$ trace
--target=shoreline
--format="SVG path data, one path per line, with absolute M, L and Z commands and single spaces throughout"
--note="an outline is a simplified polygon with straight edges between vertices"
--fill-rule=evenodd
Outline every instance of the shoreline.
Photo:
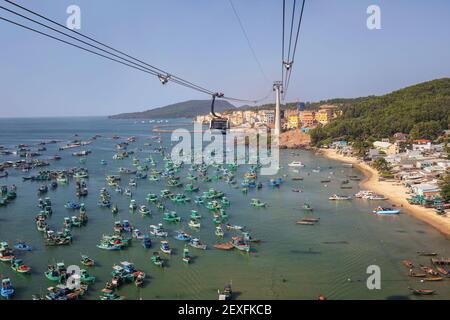
M 444 216 L 440 216 L 435 213 L 434 209 L 409 204 L 406 200 L 408 196 L 406 193 L 407 189 L 403 186 L 390 181 L 378 181 L 379 175 L 377 171 L 368 165 L 353 157 L 349 157 L 337 154 L 335 150 L 331 149 L 317 149 L 321 152 L 318 154 L 330 159 L 353 164 L 357 168 L 365 174 L 365 179 L 360 182 L 360 186 L 364 189 L 373 191 L 386 197 L 390 203 L 394 204 L 398 207 L 404 209 L 402 213 L 408 214 L 430 225 L 446 236 L 448 238 L 450 238 L 450 219 Z

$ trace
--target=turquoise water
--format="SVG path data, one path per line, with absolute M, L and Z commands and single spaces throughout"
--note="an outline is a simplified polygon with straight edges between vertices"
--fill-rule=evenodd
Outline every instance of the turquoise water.
M 217 299 L 217 290 L 231 280 L 237 299 L 316 299 L 320 293 L 331 299 L 366 299 L 417 298 L 410 295 L 407 287 L 436 289 L 437 295 L 418 299 L 449 299 L 450 291 L 447 281 L 428 283 L 407 276 L 407 270 L 401 263 L 401 259 L 410 259 L 417 263 L 428 264 L 428 258 L 417 256 L 416 251 L 434 251 L 449 257 L 448 240 L 428 225 L 405 214 L 394 217 L 379 217 L 369 213 L 374 207 L 385 202 L 372 203 L 362 200 L 332 202 L 327 199 L 333 193 L 353 195 L 359 189 L 356 181 L 349 182 L 353 189 L 340 190 L 340 182 L 350 175 L 363 176 L 356 169 L 343 167 L 341 163 L 316 156 L 311 152 L 281 150 L 281 168 L 278 176 L 286 175 L 286 182 L 278 189 L 271 189 L 266 182 L 270 177 L 259 177 L 264 186 L 262 190 L 252 190 L 246 195 L 224 182 L 198 183 L 203 191 L 211 187 L 224 191 L 232 202 L 228 211 L 231 223 L 247 226 L 254 238 L 262 239 L 262 244 L 255 244 L 249 254 L 216 250 L 212 246 L 216 240 L 212 219 L 205 208 L 198 208 L 195 204 L 177 205 L 167 201 L 167 206 L 183 217 L 182 225 L 164 224 L 171 233 L 169 240 L 177 253 L 166 260 L 168 267 L 161 270 L 150 262 L 151 253 L 156 249 L 156 240 L 152 249 L 145 250 L 136 239 L 129 249 L 117 252 L 104 251 L 95 247 L 103 234 L 111 234 L 114 221 L 127 219 L 142 231 L 148 231 L 149 225 L 162 222 L 162 214 L 150 205 L 154 216 L 146 217 L 128 212 L 129 198 L 109 188 L 113 203 L 117 203 L 121 211 L 114 217 L 109 210 L 97 207 L 99 188 L 107 187 L 105 179 L 106 174 L 117 174 L 119 167 L 132 167 L 132 157 L 124 160 L 111 160 L 116 151 L 113 134 L 122 137 L 137 136 L 137 142 L 129 146 L 129 150 L 137 150 L 136 156 L 142 159 L 152 154 L 161 170 L 164 165 L 160 155 L 150 152 L 157 144 L 147 138 L 153 135 L 150 124 L 135 123 L 131 120 L 111 120 L 104 118 L 45 118 L 39 119 L 0 119 L 0 146 L 13 147 L 20 143 L 31 144 L 53 139 L 67 141 L 77 138 L 85 140 L 97 134 L 102 136 L 89 146 L 57 152 L 57 145 L 48 145 L 41 158 L 45 159 L 57 154 L 63 156 L 61 160 L 44 169 L 62 169 L 79 166 L 88 167 L 90 176 L 88 180 L 89 196 L 82 200 L 86 205 L 89 221 L 86 227 L 73 229 L 74 240 L 71 246 L 45 247 L 41 234 L 35 228 L 34 217 L 38 212 L 37 203 L 39 182 L 22 181 L 22 176 L 36 174 L 38 169 L 25 173 L 10 168 L 8 178 L 0 178 L 0 185 L 18 185 L 18 197 L 13 203 L 0 209 L 0 240 L 7 241 L 12 245 L 20 238 L 34 247 L 33 252 L 16 254 L 33 268 L 31 275 L 20 275 L 13 272 L 8 264 L 0 263 L 0 274 L 11 277 L 17 289 L 16 299 L 30 299 L 33 294 L 44 292 L 52 283 L 44 277 L 47 265 L 56 261 L 64 261 L 66 265 L 79 264 L 80 253 L 87 254 L 94 258 L 97 265 L 88 271 L 98 278 L 85 299 L 97 299 L 100 291 L 111 277 L 112 265 L 128 259 L 149 276 L 145 286 L 139 290 L 132 284 L 124 286 L 118 291 L 129 299 Z M 61 229 L 64 217 L 73 215 L 63 207 L 67 201 L 76 201 L 74 181 L 47 194 L 52 200 L 54 212 L 48 222 L 53 229 Z M 173 232 L 182 227 L 191 234 L 196 235 L 210 247 L 206 251 L 190 249 L 195 261 L 188 266 L 181 261 L 182 242 L 172 239 Z M 133 191 L 137 204 L 144 204 L 147 193 L 156 193 L 165 188 L 164 182 L 138 181 L 138 188 Z M 366 286 L 366 267 L 374 264 L 381 267 L 381 290 L 368 290 Z M 203 216 L 201 230 L 197 233 L 187 226 L 190 209 L 198 209 Z M 314 226 L 301 226 L 294 223 L 304 216 L 320 217 L 320 222 Z M 92 151 L 83 165 L 70 153 L 86 148 Z M 251 198 L 259 198 L 270 204 L 268 208 L 253 208 L 250 204 Z M 295 159 L 307 165 L 296 173 L 286 165 Z M 313 214 L 304 213 L 301 207 L 304 202 L 310 203 L 315 209 Z M 163 145 L 170 146 L 170 133 L 163 133 Z M 19 159 L 12 156 L 0 156 L 0 161 Z M 184 183 L 188 171 L 186 166 L 180 174 Z M 242 177 L 247 168 L 241 166 L 236 177 Z M 304 176 L 304 181 L 292 181 L 291 177 Z M 301 188 L 303 193 L 291 192 L 292 188 Z M 109 162 L 106 166 L 99 165 L 102 158 Z M 128 177 L 123 175 L 122 186 L 128 182 Z M 333 181 L 325 184 L 319 181 L 329 178 Z M 319 174 L 311 170 L 318 167 L 322 168 Z M 226 239 L 231 238 L 233 232 L 226 232 Z M 154 143 L 150 148 L 143 144 Z

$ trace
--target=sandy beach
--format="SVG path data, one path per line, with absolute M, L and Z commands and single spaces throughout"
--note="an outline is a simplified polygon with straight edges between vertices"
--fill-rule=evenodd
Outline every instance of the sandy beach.
M 360 183 L 362 189 L 367 190 L 371 190 L 388 198 L 390 203 L 402 208 L 402 213 L 407 213 L 429 224 L 450 238 L 450 219 L 445 216 L 440 216 L 435 213 L 434 209 L 426 208 L 419 206 L 409 204 L 406 199 L 408 198 L 407 189 L 403 186 L 391 181 L 379 181 L 379 176 L 377 171 L 368 165 L 353 157 L 348 157 L 337 154 L 336 150 L 330 149 L 320 149 L 320 154 L 328 158 L 352 164 L 359 169 L 366 175 L 366 179 Z

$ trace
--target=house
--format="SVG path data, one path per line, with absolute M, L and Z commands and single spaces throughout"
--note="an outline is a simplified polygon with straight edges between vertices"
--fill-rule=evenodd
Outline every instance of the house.
M 292 129 L 298 128 L 299 126 L 299 116 L 297 115 L 293 115 L 289 116 L 289 120 L 288 123 L 287 128 Z
M 399 152 L 399 148 L 398 145 L 385 141 L 375 141 L 373 144 L 374 147 L 380 151 L 385 153 L 389 155 L 398 153 Z
M 378 149 L 372 149 L 374 148 L 370 149 L 369 149 L 368 153 L 368 157 L 370 160 L 374 160 L 380 157 L 382 157 L 382 155 L 380 153 Z
M 396 142 L 406 142 L 409 136 L 409 135 L 404 133 L 398 132 L 393 135 L 393 139 L 394 138 Z
M 316 121 L 315 118 L 315 113 L 314 111 L 310 111 L 304 110 L 306 111 L 300 111 L 299 114 L 299 119 L 303 127 L 304 126 L 309 127 L 314 125 Z
M 319 123 L 325 125 L 329 123 L 330 120 L 331 122 L 332 116 L 332 110 L 330 109 L 321 109 L 315 113 L 314 116 L 315 120 Z
M 415 194 L 420 195 L 426 197 L 438 196 L 440 192 L 440 188 L 435 184 L 429 183 L 426 183 L 422 184 L 412 185 L 412 189 Z

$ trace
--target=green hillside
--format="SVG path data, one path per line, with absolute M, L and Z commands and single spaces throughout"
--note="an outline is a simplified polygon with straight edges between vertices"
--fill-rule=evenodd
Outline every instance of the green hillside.
M 198 115 L 207 114 L 210 112 L 211 100 L 190 100 L 182 102 L 141 112 L 124 113 L 115 115 L 109 117 L 113 119 L 160 119 L 183 118 L 192 118 Z M 232 104 L 224 100 L 216 100 L 215 105 L 215 111 L 220 112 L 226 110 L 235 108 Z
M 443 78 L 415 85 L 381 96 L 374 96 L 352 99 L 347 99 L 339 105 L 344 114 L 335 121 L 324 127 L 319 126 L 311 131 L 312 143 L 317 144 L 328 143 L 333 140 L 340 139 L 355 141 L 372 140 L 390 137 L 397 132 L 409 133 L 413 139 L 423 138 L 428 139 L 435 139 L 444 129 L 448 129 L 450 120 L 450 78 Z

